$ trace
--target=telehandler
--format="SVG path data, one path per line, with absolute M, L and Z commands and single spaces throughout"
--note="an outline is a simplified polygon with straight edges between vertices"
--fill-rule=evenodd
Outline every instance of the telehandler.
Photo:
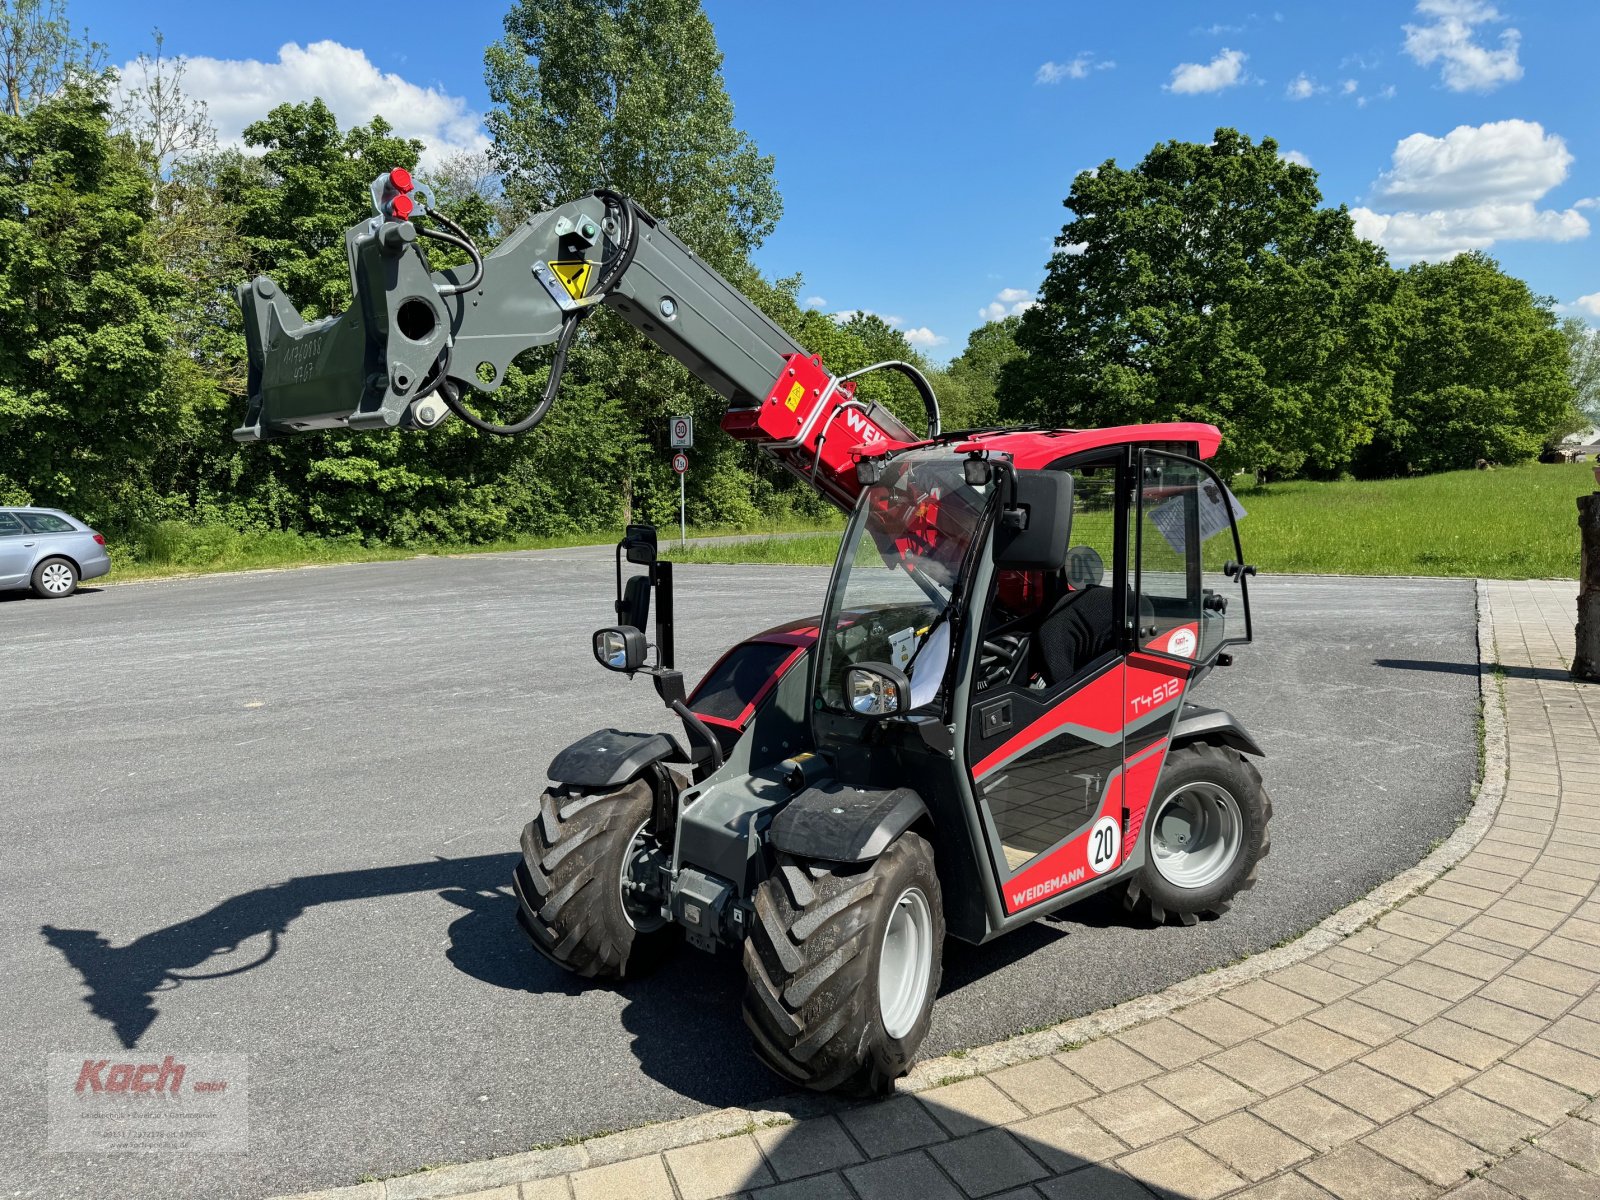
M 834 375 L 635 201 L 601 190 L 527 219 L 486 256 L 397 169 L 373 181 L 374 216 L 346 232 L 353 301 L 346 313 L 308 324 L 265 276 L 238 288 L 249 348 L 249 395 L 241 442 L 322 429 L 429 429 L 452 415 L 489 434 L 511 435 L 535 428 L 555 400 L 569 347 L 584 317 L 604 304 L 725 398 L 724 430 L 760 447 L 850 515 L 819 616 L 757 634 L 726 652 L 691 692 L 674 662 L 672 564 L 659 558 L 654 528 L 630 525 L 617 548 L 615 621 L 592 637 L 601 667 L 650 678 L 684 734 L 603 729 L 575 741 L 553 760 L 513 877 L 520 923 L 536 950 L 581 976 L 619 980 L 645 971 L 681 944 L 741 954 L 748 981 L 743 1010 L 758 1056 L 788 1080 L 812 1088 L 878 1094 L 907 1071 L 929 1026 L 946 935 L 979 944 L 1110 887 L 1146 919 L 1193 924 L 1251 886 L 1268 847 L 1271 804 L 1251 759 L 1263 751 L 1229 714 L 1191 703 L 1188 692 L 1252 633 L 1234 498 L 1206 462 L 1221 440 L 1214 426 L 1179 422 L 1103 429 L 941 429 L 935 392 L 912 364 L 876 364 L 910 376 L 927 409 L 921 434 L 880 405 L 855 397 L 855 377 Z M 462 398 L 470 389 L 493 393 L 518 353 L 554 343 L 550 380 L 535 410 L 513 425 L 485 421 Z M 434 272 L 419 237 L 464 250 L 468 264 Z

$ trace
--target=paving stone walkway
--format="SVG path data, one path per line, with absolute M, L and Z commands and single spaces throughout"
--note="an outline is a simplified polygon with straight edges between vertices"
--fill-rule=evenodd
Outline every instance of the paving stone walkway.
M 912 1095 L 598 1165 L 580 1146 L 569 1157 L 522 1156 L 544 1176 L 470 1193 L 470 1200 L 703 1200 L 732 1195 L 759 1200 L 927 1200 L 1242 1196 L 1257 1200 L 1395 1200 L 1449 1195 L 1456 1200 L 1600 1200 L 1600 769 L 1600 686 L 1572 683 L 1573 583 L 1495 582 L 1481 590 L 1494 645 L 1481 650 L 1504 694 L 1504 747 L 1489 746 L 1489 763 L 1506 762 L 1504 798 L 1480 843 L 1451 870 L 1369 926 L 1313 956 L 1109 1037 Z M 441 1171 L 327 1194 L 345 1200 L 381 1200 L 465 1194 Z

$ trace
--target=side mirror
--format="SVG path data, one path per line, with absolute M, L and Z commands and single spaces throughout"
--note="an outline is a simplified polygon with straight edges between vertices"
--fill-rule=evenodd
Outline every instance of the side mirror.
M 646 524 L 631 524 L 626 526 L 622 544 L 626 560 L 632 564 L 649 566 L 655 564 L 658 558 L 657 539 L 657 532 L 654 526 Z
M 641 630 L 629 626 L 603 628 L 593 634 L 593 650 L 596 660 L 607 669 L 632 674 L 644 666 L 647 652 L 646 634 Z
M 851 710 L 858 715 L 875 718 L 896 715 L 908 710 L 911 690 L 907 676 L 895 667 L 882 663 L 868 663 L 849 668 L 846 673 L 844 690 Z

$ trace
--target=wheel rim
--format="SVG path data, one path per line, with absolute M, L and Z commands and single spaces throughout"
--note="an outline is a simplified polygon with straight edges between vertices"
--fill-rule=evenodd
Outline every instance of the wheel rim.
M 1157 810 L 1151 824 L 1151 856 L 1157 870 L 1168 882 L 1185 889 L 1203 888 L 1223 877 L 1236 859 L 1242 842 L 1243 824 L 1238 803 L 1227 789 L 1215 783 L 1194 783 L 1183 786 L 1166 797 Z
M 647 934 L 660 929 L 667 923 L 667 918 L 661 914 L 659 903 L 651 903 L 647 893 L 640 890 L 645 872 L 656 850 L 655 839 L 646 833 L 649 821 L 645 820 L 635 831 L 624 853 L 619 880 L 619 890 L 624 916 L 630 926 L 638 933 Z
M 49 563 L 41 571 L 41 583 L 45 591 L 55 594 L 63 594 L 71 589 L 73 581 L 71 568 L 61 563 Z
M 919 888 L 911 887 L 902 893 L 891 910 L 880 953 L 878 988 L 881 1018 L 886 1032 L 892 1038 L 903 1038 L 915 1025 L 926 1003 L 933 950 L 931 913 L 928 900 Z

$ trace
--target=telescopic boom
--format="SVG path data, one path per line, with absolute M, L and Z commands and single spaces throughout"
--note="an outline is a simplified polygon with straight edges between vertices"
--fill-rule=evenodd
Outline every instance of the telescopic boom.
M 922 443 L 939 434 L 938 404 L 925 378 L 909 363 L 876 364 L 911 376 L 929 415 L 926 437 L 918 437 L 881 405 L 855 399 L 853 376 L 837 377 L 637 203 L 604 189 L 530 217 L 487 256 L 447 216 L 417 207 L 409 174 L 397 168 L 373 181 L 374 216 L 345 232 L 353 302 L 345 313 L 309 323 L 265 275 L 238 287 L 250 360 L 246 421 L 233 435 L 244 442 L 330 428 L 373 430 L 433 427 L 453 413 L 484 432 L 508 435 L 534 429 L 555 399 L 568 349 L 582 320 L 598 305 L 609 307 L 716 392 L 729 405 L 720 423 L 731 436 L 757 444 L 841 507 L 850 507 L 859 491 L 857 461 Z M 557 348 L 544 398 L 524 419 L 506 426 L 478 418 L 462 397 L 474 390 L 492 394 L 519 353 L 552 343 Z M 471 262 L 442 271 L 431 271 L 418 236 L 465 250 Z

